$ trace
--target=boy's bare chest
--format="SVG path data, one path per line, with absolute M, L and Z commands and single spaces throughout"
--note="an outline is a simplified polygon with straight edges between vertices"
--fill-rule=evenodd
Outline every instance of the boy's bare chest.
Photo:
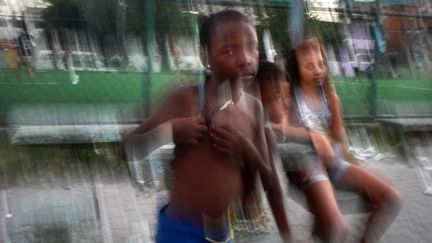
M 241 134 L 250 138 L 254 138 L 260 119 L 254 112 L 253 104 L 245 99 L 238 103 L 226 106 L 222 110 L 216 103 L 218 102 L 214 99 L 208 98 L 204 101 L 199 101 L 198 92 L 190 95 L 188 101 L 189 105 L 183 110 L 183 117 L 188 117 L 200 115 L 206 119 L 208 128 L 210 134 L 210 129 L 215 126 L 229 125 Z
M 226 125 L 230 126 L 242 135 L 251 138 L 255 135 L 256 121 L 254 118 L 254 114 L 252 114 L 252 111 L 246 110 L 236 105 L 232 105 L 221 111 L 217 111 L 208 118 L 209 125 L 210 130 L 213 127 Z

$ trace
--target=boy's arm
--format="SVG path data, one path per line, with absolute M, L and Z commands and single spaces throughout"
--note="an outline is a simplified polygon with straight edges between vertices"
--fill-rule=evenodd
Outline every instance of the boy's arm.
M 147 121 L 140 125 L 130 133 L 124 136 L 122 140 L 122 143 L 125 155 L 129 158 L 131 156 L 140 158 L 144 158 L 153 151 L 163 145 L 173 142 L 173 125 L 175 118 L 180 117 L 185 113 L 184 106 L 178 104 L 184 104 L 184 101 L 180 102 L 186 92 L 186 88 L 179 88 L 164 101 L 159 108 Z
M 272 169 L 270 165 L 267 161 L 269 161 L 266 151 L 260 148 L 260 147 L 265 145 L 259 142 L 255 141 L 255 144 L 248 139 L 243 137 L 243 152 L 245 163 L 247 163 L 253 172 L 258 171 L 264 186 L 265 187 L 271 187 L 272 182 L 273 173 Z
M 252 141 L 248 138 L 236 130 L 231 124 L 225 124 L 217 127 L 213 127 L 210 136 L 213 148 L 220 152 L 229 156 L 236 159 L 240 162 L 242 166 L 246 166 L 250 170 L 251 174 L 255 174 L 257 170 L 258 171 L 263 180 L 264 185 L 270 184 L 270 178 L 272 177 L 272 173 L 271 168 L 267 162 L 266 164 L 267 159 L 262 157 L 266 155 L 261 149 L 258 149 L 260 146 L 258 141 Z
M 143 124 L 129 134 L 123 137 L 122 144 L 124 155 L 128 160 L 142 159 L 149 155 L 150 153 L 163 145 L 171 143 L 173 141 L 172 136 L 172 125 L 170 120 L 169 120 L 156 126 L 152 129 L 144 130 L 146 123 Z M 138 132 L 137 129 L 139 128 L 142 132 Z
M 248 165 L 247 167 L 250 171 L 253 176 L 258 172 L 261 178 L 264 190 L 268 192 L 267 196 L 278 226 L 281 235 L 285 241 L 288 241 L 290 233 L 283 204 L 283 200 L 282 193 L 279 182 L 276 175 L 276 170 L 272 162 L 268 148 L 267 137 L 264 129 L 263 112 L 258 105 L 254 107 L 258 115 L 254 116 L 260 118 L 256 124 L 256 133 L 253 141 L 247 137 L 242 135 L 236 130 L 228 124 L 213 128 L 210 136 L 212 141 L 212 146 L 219 151 L 231 156 L 236 157 Z
M 255 109 L 259 119 L 257 121 L 257 132 L 254 143 L 259 153 L 255 158 L 258 159 L 263 159 L 258 164 L 262 166 L 258 167 L 261 179 L 263 183 L 264 189 L 271 188 L 274 181 L 273 179 L 274 175 L 274 171 L 272 167 L 270 159 L 271 159 L 271 155 L 269 152 L 269 148 L 267 139 L 267 135 L 265 130 L 264 111 L 262 106 L 260 102 L 258 101 Z
M 262 136 L 258 136 L 256 142 L 255 140 L 256 148 L 249 140 L 244 143 L 248 144 L 247 151 L 245 151 L 247 163 L 253 163 L 254 167 L 258 170 L 268 201 L 278 228 L 280 235 L 284 242 L 291 242 L 291 235 L 285 208 L 283 194 L 279 180 L 278 175 L 272 154 L 273 148 L 273 141 L 272 134 L 270 129 L 262 129 Z
M 272 171 L 272 179 L 271 186 L 267 188 L 267 192 L 266 195 L 280 234 L 284 242 L 290 242 L 292 238 L 289 226 L 284 203 L 284 198 L 278 175 L 273 156 L 273 152 L 275 148 L 273 141 L 271 129 L 265 128 L 265 139 L 267 144 L 269 160 Z
M 262 165 L 258 169 L 264 189 L 277 226 L 281 237 L 284 242 L 291 242 L 291 235 L 284 203 L 284 199 L 273 156 L 273 151 L 277 151 L 275 149 L 272 133 L 270 128 L 266 128 L 264 122 L 264 112 L 259 102 L 256 109 L 259 118 L 257 135 L 254 142 L 256 146 L 255 150 L 259 151 L 258 155 L 254 156 L 256 160 L 261 160 L 257 165 Z
M 264 126 L 264 119 L 260 119 L 258 125 L 259 128 L 256 143 L 262 157 L 266 163 L 265 163 L 269 168 L 269 172 L 262 170 L 259 171 L 263 185 L 271 209 L 279 231 L 280 235 L 284 242 L 291 242 L 291 235 L 285 208 L 283 194 L 278 176 L 278 174 L 273 156 L 273 151 L 276 151 L 271 129 Z M 259 117 L 264 117 L 264 112 L 261 106 L 258 106 L 258 111 Z

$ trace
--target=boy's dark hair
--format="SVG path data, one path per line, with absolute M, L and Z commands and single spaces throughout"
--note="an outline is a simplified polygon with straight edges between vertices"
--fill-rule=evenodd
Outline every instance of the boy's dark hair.
M 252 25 L 252 23 L 248 17 L 242 13 L 238 11 L 234 10 L 225 10 L 212 14 L 208 17 L 201 17 L 200 22 L 202 22 L 199 31 L 199 40 L 202 47 L 210 48 L 210 42 L 212 38 L 212 34 L 217 26 L 222 23 L 230 21 L 243 21 L 247 23 Z
M 269 91 L 273 94 L 271 99 L 276 99 L 278 95 L 282 96 L 285 101 L 288 94 L 286 88 L 288 87 L 288 83 L 285 83 L 286 78 L 285 77 L 285 73 L 280 67 L 273 63 L 266 61 L 261 61 L 259 65 L 258 74 L 257 72 L 256 79 L 257 83 L 261 92 L 265 91 L 263 90 Z M 264 98 L 262 95 L 261 98 L 264 102 Z M 265 99 L 271 98 L 266 96 Z
M 256 76 L 256 80 L 260 83 L 266 80 L 270 80 L 272 78 L 280 78 L 284 76 L 284 72 L 280 67 L 273 63 L 268 61 L 261 61 L 259 64 L 259 68 Z

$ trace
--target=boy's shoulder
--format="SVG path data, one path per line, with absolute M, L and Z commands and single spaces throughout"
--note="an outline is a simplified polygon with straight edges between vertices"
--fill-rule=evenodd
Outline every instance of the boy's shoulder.
M 199 101 L 198 94 L 198 89 L 197 85 L 183 85 L 176 88 L 165 98 L 165 101 L 160 108 L 164 111 L 166 109 L 177 114 L 182 114 L 185 112 L 189 114 L 190 110 L 195 110 L 198 105 Z
M 243 91 L 245 97 L 248 101 L 256 103 L 260 103 L 260 100 L 254 95 L 247 92 L 245 92 Z
M 197 91 L 198 89 L 197 85 L 183 85 L 178 87 L 171 93 L 170 97 L 174 98 L 183 99 L 188 99 L 197 95 Z
M 198 106 L 197 89 L 196 85 L 185 85 L 176 88 L 169 93 L 169 95 L 165 96 L 160 104 L 158 108 L 154 113 L 152 117 L 163 121 L 174 118 L 179 117 L 183 117 L 188 116 L 194 113 Z
M 264 116 L 263 115 L 263 109 L 261 101 L 257 97 L 252 94 L 243 91 L 243 94 L 242 94 L 238 104 L 238 107 L 249 113 L 254 115 L 255 118 Z
M 246 92 L 244 92 L 244 97 L 247 103 L 248 103 L 254 107 L 256 109 L 260 109 L 262 108 L 262 104 L 260 99 L 256 97 L 256 96 Z

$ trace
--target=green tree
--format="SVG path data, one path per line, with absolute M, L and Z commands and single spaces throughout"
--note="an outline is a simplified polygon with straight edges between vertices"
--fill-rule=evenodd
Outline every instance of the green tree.
M 272 35 L 273 40 L 275 47 L 282 56 L 288 53 L 292 48 L 291 43 L 291 39 L 289 35 L 289 18 L 292 5 L 292 1 L 284 1 L 282 0 L 278 1 L 272 0 L 274 1 L 267 1 L 261 4 L 258 0 L 253 4 L 249 1 L 242 1 L 247 3 L 253 7 L 257 22 L 257 29 L 259 36 L 262 36 L 263 30 L 268 29 Z M 343 43 L 344 35 L 341 27 L 339 23 L 325 22 L 321 21 L 315 16 L 306 13 L 304 16 L 304 31 L 305 35 L 311 35 L 311 34 L 319 36 L 325 44 L 331 43 L 336 46 Z
M 65 35 L 65 29 L 78 29 L 85 30 L 88 36 L 94 38 L 98 43 L 104 57 L 107 57 L 108 49 L 113 50 L 115 48 L 122 58 L 122 64 L 123 68 L 127 64 L 126 41 L 126 36 L 128 32 L 127 26 L 131 26 L 126 22 L 133 19 L 127 17 L 128 13 L 128 5 L 132 5 L 144 1 L 132 0 L 104 0 L 102 5 L 100 1 L 94 0 L 46 0 L 51 5 L 43 11 L 42 15 L 47 28 L 50 29 L 56 29 L 60 34 L 61 38 L 61 42 L 65 49 L 68 49 L 68 40 Z M 112 36 L 115 42 L 107 45 L 105 39 Z M 134 21 L 138 21 L 143 22 L 143 17 L 139 14 Z M 133 21 L 132 26 L 137 25 Z M 134 13 L 134 10 L 129 12 Z M 143 29 L 139 32 L 142 33 Z
M 320 37 L 324 44 L 332 44 L 336 46 L 342 45 L 344 38 L 345 38 L 342 25 L 337 22 L 330 22 L 320 21 L 317 17 L 310 14 L 305 14 L 304 24 L 305 34 L 308 35 L 316 35 Z
M 51 5 L 42 11 L 42 16 L 46 31 L 48 40 L 52 50 L 55 52 L 56 50 L 53 45 L 54 41 L 54 37 L 52 33 L 57 32 L 59 36 L 59 41 L 65 51 L 64 62 L 67 66 L 67 59 L 71 53 L 70 43 L 65 30 L 68 29 L 84 29 L 85 25 L 79 3 L 79 0 L 46 0 Z M 56 58 L 52 58 L 53 64 L 57 69 Z M 58 53 L 53 53 L 55 57 Z
M 155 35 L 158 49 L 161 56 L 161 65 L 162 71 L 169 71 L 169 50 L 165 44 L 169 36 L 188 35 L 192 35 L 192 27 L 187 15 L 183 13 L 186 9 L 184 8 L 183 1 L 163 0 L 154 0 L 155 6 L 155 17 L 154 21 Z M 128 6 L 126 14 L 127 32 L 140 36 L 145 36 L 145 29 L 152 26 L 147 25 L 148 23 L 144 21 L 145 17 L 144 15 L 145 3 L 141 0 L 126 0 Z
M 291 48 L 290 43 L 290 39 L 288 31 L 288 24 L 289 10 L 288 6 L 279 6 L 265 5 L 263 6 L 255 6 L 254 12 L 255 12 L 257 24 L 256 28 L 259 36 L 262 37 L 264 30 L 268 29 L 272 36 L 273 43 L 279 55 L 283 56 L 288 53 Z M 261 43 L 262 46 L 262 40 Z M 260 48 L 263 49 L 263 47 Z
M 84 28 L 84 21 L 80 7 L 80 0 L 45 0 L 50 6 L 46 8 L 42 11 L 42 16 L 44 20 L 44 23 L 50 27 L 57 28 L 69 28 L 80 29 Z
M 51 5 L 44 11 L 43 16 L 49 28 L 54 28 L 60 31 L 63 29 L 84 29 L 93 37 L 97 40 L 103 55 L 106 57 L 107 49 L 117 48 L 124 60 L 127 60 L 125 37 L 127 35 L 134 35 L 144 39 L 148 28 L 154 28 L 157 47 L 161 56 L 162 71 L 169 71 L 169 59 L 170 51 L 166 43 L 172 36 L 183 36 L 181 35 L 194 36 L 194 27 L 191 20 L 193 16 L 186 14 L 187 8 L 186 1 L 180 0 L 153 0 L 155 5 L 154 26 L 149 26 L 149 22 L 145 20 L 145 11 L 147 2 L 142 0 L 104 0 L 103 4 L 96 0 L 46 0 Z M 251 1 L 244 1 L 244 6 L 253 6 L 257 21 L 257 31 L 261 37 L 264 29 L 269 29 L 272 34 L 273 40 L 276 48 L 282 55 L 290 49 L 290 44 L 288 30 L 289 2 L 273 4 L 269 3 L 261 4 L 255 3 L 251 5 Z M 107 36 L 115 36 L 117 44 L 113 46 L 105 46 L 104 38 Z M 61 38 L 63 42 L 67 43 L 67 38 Z

